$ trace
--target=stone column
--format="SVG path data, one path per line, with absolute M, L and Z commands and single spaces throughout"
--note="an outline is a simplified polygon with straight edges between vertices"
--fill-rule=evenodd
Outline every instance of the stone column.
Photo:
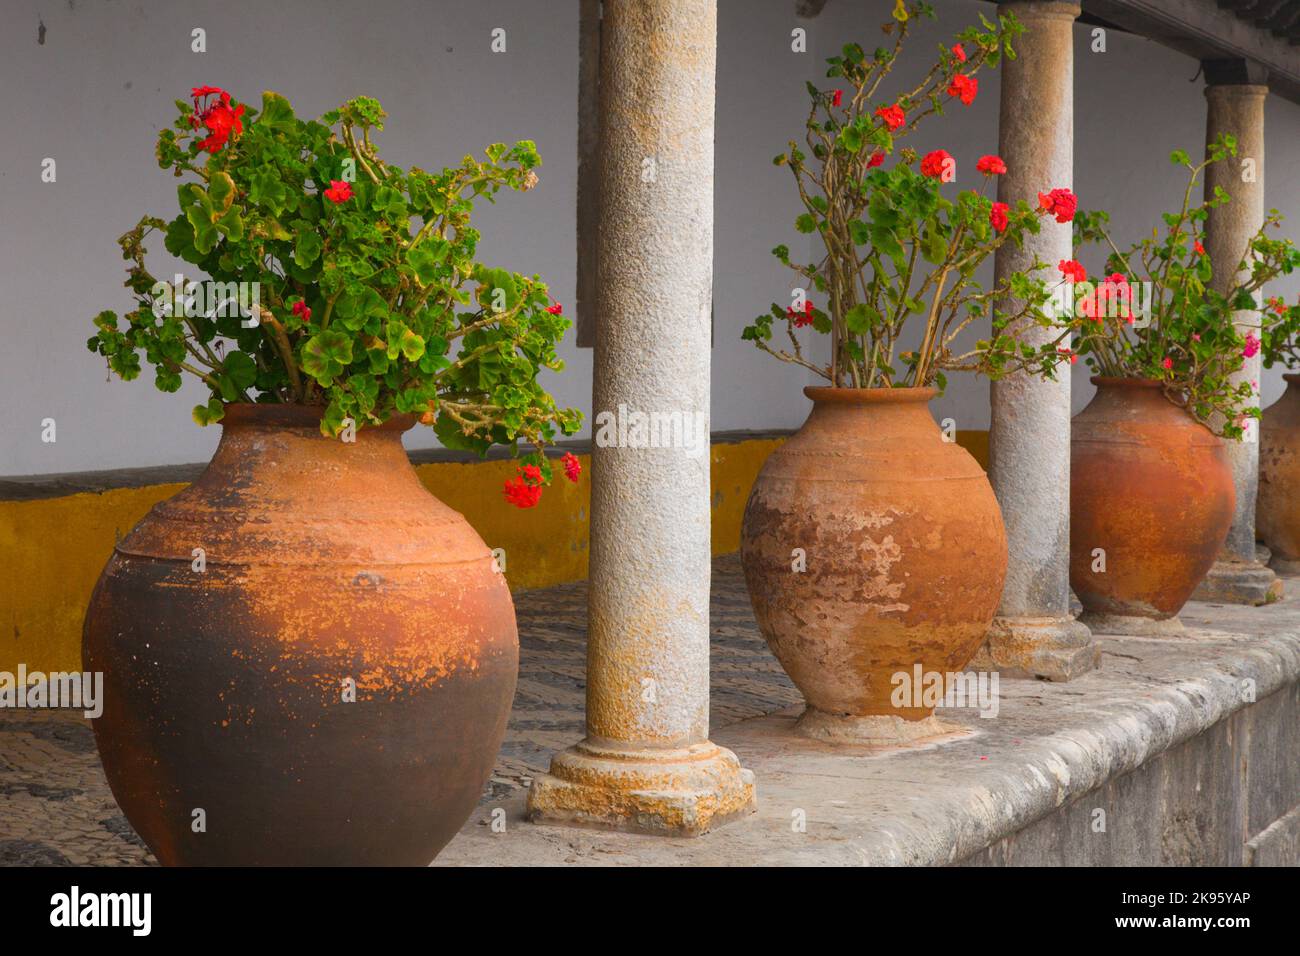
M 534 779 L 527 799 L 530 820 L 691 836 L 755 807 L 753 778 L 732 754 L 709 741 L 710 563 L 709 434 L 716 0 L 605 0 L 600 85 L 600 196 L 597 307 L 600 325 L 594 352 L 592 500 L 586 739 L 553 758 L 549 773 Z M 650 427 L 665 420 L 683 423 L 676 431 Z
M 1232 201 L 1209 211 L 1204 244 L 1214 270 L 1212 286 L 1221 292 L 1228 292 L 1236 282 L 1236 268 L 1245 255 L 1249 241 L 1262 226 L 1265 214 L 1264 181 L 1264 106 L 1268 91 L 1262 71 L 1238 59 L 1203 62 L 1207 85 L 1206 145 L 1225 133 L 1237 137 L 1237 155 L 1206 169 L 1204 188 L 1207 199 L 1220 186 L 1230 195 Z M 1234 521 L 1219 559 L 1192 597 L 1199 600 L 1257 605 L 1279 599 L 1283 583 L 1256 556 L 1255 512 L 1258 487 L 1258 423 L 1253 423 L 1244 441 L 1227 443 L 1237 492 Z M 1252 382 L 1257 392 L 1262 366 L 1258 353 L 1232 376 L 1234 382 Z M 1241 328 L 1260 328 L 1260 314 L 1256 311 L 1235 312 L 1234 322 Z
M 991 385 L 990 478 L 1003 512 L 1008 537 L 1009 567 L 1001 605 L 988 640 L 973 666 L 998 670 L 1002 675 L 1067 680 L 1094 668 L 1100 655 L 1088 629 L 1070 615 L 1069 550 L 1071 377 L 1069 364 L 1061 366 L 1055 382 L 1017 373 Z M 1081 9 L 1075 2 L 1013 2 L 1002 5 L 1026 26 L 1016 46 L 1017 58 L 1002 60 L 999 153 L 1009 168 L 999 182 L 999 199 L 1012 205 L 1022 199 L 1036 206 L 1038 191 L 1072 187 L 1073 147 L 1073 24 Z M 1036 257 L 1051 264 L 1072 257 L 1072 225 L 1048 218 L 1038 235 L 1026 235 L 1023 250 L 1008 244 L 996 252 L 995 271 L 999 280 L 1008 273 L 1029 267 Z M 1016 333 L 1037 345 L 1046 333 L 1029 324 Z

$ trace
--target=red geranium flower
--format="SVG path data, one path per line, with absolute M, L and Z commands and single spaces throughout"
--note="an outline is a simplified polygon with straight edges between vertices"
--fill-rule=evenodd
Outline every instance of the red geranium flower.
M 1249 330 L 1245 337 L 1245 348 L 1243 352 L 1243 357 L 1248 359 L 1253 357 L 1260 352 L 1261 340 L 1253 330 Z
M 841 104 L 843 91 L 839 89 L 835 89 L 831 97 L 831 105 L 838 108 Z
M 793 319 L 795 328 L 802 328 L 813 324 L 813 306 L 810 300 L 805 300 L 803 312 L 797 311 L 792 307 L 787 307 L 787 317 Z
M 978 78 L 957 73 L 952 79 L 947 89 L 948 94 L 959 99 L 965 105 L 970 105 L 976 97 L 978 89 Z
M 582 469 L 581 465 L 578 459 L 571 453 L 566 452 L 563 456 L 561 460 L 566 478 L 572 482 L 576 483 L 581 475 Z
M 562 304 L 556 301 L 552 306 L 547 307 L 546 311 L 551 314 L 556 315 L 562 314 Z
M 976 166 L 977 170 L 987 175 L 1003 175 L 1008 171 L 1005 163 L 998 155 L 985 155 L 978 160 Z
M 952 53 L 957 62 L 963 63 L 967 61 L 967 56 L 962 45 L 961 44 L 957 44 L 952 47 Z
M 1173 369 L 1173 360 L 1169 357 L 1165 357 L 1162 362 L 1162 367 L 1167 370 Z
M 1071 364 L 1076 364 L 1078 359 L 1077 353 L 1074 352 L 1071 348 L 1063 346 L 1058 346 L 1057 351 L 1063 355 L 1068 357 Z
M 1080 263 L 1074 260 L 1069 260 L 1063 259 L 1059 262 L 1058 267 L 1062 274 L 1072 282 L 1082 282 L 1086 280 L 1086 270 Z
M 518 469 L 519 477 L 505 482 L 504 489 L 504 496 L 508 502 L 520 508 L 530 508 L 536 505 L 540 499 L 542 491 L 542 478 L 540 468 L 535 465 L 526 465 Z
M 941 178 L 948 163 L 952 160 L 951 154 L 942 149 L 938 149 L 927 154 L 923 157 L 920 168 L 921 173 L 925 176 L 933 178 Z
M 226 90 L 212 86 L 192 87 L 191 96 L 194 103 L 194 112 L 190 117 L 190 124 L 194 129 L 204 125 L 210 134 L 198 144 L 200 149 L 215 153 L 222 149 L 232 136 L 242 134 L 242 117 L 246 108 L 241 104 L 231 107 L 231 96 Z M 217 96 L 217 102 L 208 101 L 208 97 Z
M 877 150 L 872 154 L 867 163 L 867 168 L 873 168 L 882 164 L 885 158 L 885 155 L 883 151 Z
M 311 309 L 306 305 L 305 301 L 299 300 L 293 304 L 291 311 L 295 316 L 299 316 L 304 323 L 309 322 L 311 315 Z
M 1059 224 L 1072 221 L 1077 209 L 1077 198 L 1069 189 L 1059 188 L 1046 193 L 1039 192 L 1038 196 L 1040 209 L 1054 216 Z
M 330 188 L 324 191 L 324 196 L 336 204 L 340 204 L 352 198 L 353 193 L 351 184 L 347 181 L 331 180 Z
M 894 105 L 879 108 L 875 111 L 875 115 L 883 120 L 884 123 L 891 132 L 896 130 L 905 123 L 905 111 L 895 103 Z
M 1194 251 L 1199 255 L 1205 255 L 1205 250 L 1202 244 L 1199 240 L 1194 240 L 1193 247 Z
M 999 233 L 1004 232 L 1008 224 L 1008 214 L 1009 208 L 1008 204 L 1001 202 L 993 202 L 990 214 L 990 222 L 995 231 Z

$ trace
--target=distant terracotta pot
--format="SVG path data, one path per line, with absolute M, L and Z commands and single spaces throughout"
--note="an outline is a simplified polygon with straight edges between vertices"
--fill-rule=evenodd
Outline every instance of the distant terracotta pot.
M 1007 548 L 1001 512 L 984 471 L 964 448 L 944 438 L 927 408 L 935 389 L 867 389 L 805 388 L 815 407 L 801 429 L 769 457 L 751 491 L 742 528 L 742 560 L 757 622 L 772 651 L 808 701 L 805 723 L 823 717 L 892 717 L 918 722 L 934 711 L 914 698 L 897 707 L 895 675 L 959 672 L 981 647 L 1000 600 L 1007 564 Z
M 105 674 L 105 705 L 93 728 L 109 784 L 124 814 L 162 863 L 206 865 L 427 865 L 456 832 L 478 801 L 504 734 L 517 674 L 518 644 L 511 596 L 488 548 L 462 517 L 426 492 L 410 465 L 400 440 L 413 418 L 358 430 L 353 443 L 321 437 L 319 410 L 283 405 L 229 405 L 217 454 L 197 482 L 155 508 L 118 544 L 94 591 L 84 625 L 84 667 Z
M 1282 377 L 1289 384 L 1278 401 L 1263 411 L 1260 427 L 1259 470 L 1259 484 L 1256 511 L 1256 533 L 1272 551 L 1274 567 L 1286 571 L 1300 571 L 1300 374 L 1287 374 Z
M 1071 584 L 1085 610 L 1082 620 L 1101 633 L 1146 633 L 1181 629 L 1175 617 L 1210 569 L 1225 542 L 1232 519 L 1236 492 L 1224 441 L 1167 399 L 1157 381 L 1092 377 L 1098 391 L 1090 404 L 1073 419 L 1071 443 Z

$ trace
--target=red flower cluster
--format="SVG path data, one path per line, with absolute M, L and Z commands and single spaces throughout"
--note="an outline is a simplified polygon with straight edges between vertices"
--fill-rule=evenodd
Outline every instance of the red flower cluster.
M 192 88 L 191 95 L 194 105 L 194 112 L 189 119 L 191 126 L 196 129 L 203 125 L 208 131 L 209 135 L 199 143 L 200 149 L 213 153 L 219 152 L 232 137 L 242 134 L 242 116 L 246 110 L 242 104 L 232 107 L 230 94 L 221 88 L 210 86 Z M 217 101 L 209 100 L 216 95 Z
M 959 99 L 965 105 L 970 105 L 976 97 L 978 89 L 978 78 L 961 74 L 955 74 L 952 79 L 947 89 L 948 94 Z
M 1057 351 L 1064 356 L 1069 358 L 1070 364 L 1076 364 L 1079 356 L 1071 348 L 1064 346 L 1058 346 Z
M 967 56 L 962 45 L 961 44 L 957 44 L 952 47 L 951 51 L 957 62 L 962 63 L 967 62 Z
M 1086 271 L 1083 265 L 1077 261 L 1062 259 L 1058 264 L 1058 268 L 1064 276 L 1072 282 L 1082 282 L 1086 280 Z
M 1079 314 L 1100 323 L 1112 310 L 1108 303 L 1113 299 L 1116 305 L 1113 311 L 1117 317 L 1125 319 L 1130 325 L 1136 321 L 1129 306 L 1132 300 L 1132 289 L 1126 277 L 1120 273 L 1114 273 L 1106 278 L 1090 293 L 1079 301 Z
M 336 180 L 331 180 L 330 188 L 324 191 L 324 196 L 336 204 L 341 204 L 352 198 L 353 194 L 352 187 L 350 183 L 346 181 Z
M 1246 332 L 1245 341 L 1245 348 L 1243 352 L 1243 357 L 1248 359 L 1253 357 L 1259 353 L 1262 343 L 1260 338 L 1255 333 L 1253 329 Z
M 978 160 L 976 166 L 977 170 L 987 176 L 994 175 L 1003 175 L 1007 173 L 1008 169 L 1004 161 L 998 155 L 985 155 Z
M 1039 192 L 1038 196 L 1040 209 L 1044 210 L 1055 217 L 1058 223 L 1070 222 L 1074 217 L 1077 207 L 1077 198 L 1069 189 L 1059 188 L 1046 193 Z
M 940 178 L 948 164 L 952 159 L 951 155 L 943 149 L 938 149 L 927 154 L 923 157 L 920 168 L 921 173 L 925 176 L 933 178 Z
M 309 322 L 311 317 L 311 309 L 306 305 L 305 301 L 300 300 L 294 303 L 291 309 L 292 314 L 299 317 L 305 323 Z
M 1009 204 L 1002 202 L 993 202 L 990 213 L 990 222 L 995 231 L 999 233 L 1004 232 L 1008 225 L 1008 220 Z
M 562 304 L 556 301 L 553 305 L 547 307 L 546 311 L 553 315 L 558 315 L 562 314 Z
M 810 300 L 805 300 L 803 312 L 797 311 L 792 307 L 787 307 L 787 316 L 794 320 L 794 326 L 797 328 L 805 327 L 813 324 L 813 306 Z
M 582 469 L 581 465 L 578 459 L 571 453 L 566 452 L 562 457 L 561 460 L 566 478 L 570 481 L 576 483 L 581 475 Z
M 876 150 L 870 157 L 867 163 L 867 168 L 869 169 L 879 166 L 884 162 L 885 156 L 884 151 Z
M 843 92 L 840 88 L 833 91 L 831 98 L 831 105 L 835 107 L 841 106 Z
M 1194 252 L 1199 255 L 1205 255 L 1205 250 L 1203 244 L 1198 240 L 1194 240 L 1193 247 Z
M 534 507 L 540 499 L 542 491 L 542 478 L 540 468 L 535 465 L 525 465 L 517 470 L 519 477 L 505 481 L 504 494 L 507 502 L 523 509 Z
M 880 118 L 891 132 L 895 131 L 905 123 L 906 119 L 904 110 L 896 104 L 879 108 L 875 111 L 875 115 Z

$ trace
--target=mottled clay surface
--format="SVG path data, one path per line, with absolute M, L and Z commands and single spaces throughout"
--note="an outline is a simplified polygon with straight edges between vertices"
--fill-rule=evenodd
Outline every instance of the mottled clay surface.
M 1257 534 L 1272 551 L 1275 559 L 1290 562 L 1300 561 L 1300 375 L 1289 374 L 1284 376 L 1289 385 L 1279 400 L 1262 413 L 1259 448 L 1259 488 L 1256 513 Z
M 1225 443 L 1165 398 L 1158 382 L 1093 377 L 1099 389 L 1092 402 L 1073 420 L 1071 492 L 1071 583 L 1086 612 L 1163 620 L 1176 615 L 1215 561 L 1232 521 L 1235 497 Z M 1100 568 L 1097 548 L 1104 552 L 1104 572 Z
M 1007 564 L 1006 543 L 999 508 L 983 470 L 963 448 L 945 440 L 926 406 L 933 389 L 858 390 L 809 388 L 815 407 L 802 429 L 769 458 L 751 493 L 742 534 L 742 559 L 757 621 L 772 650 L 813 708 L 829 714 L 892 715 L 918 721 L 933 708 L 894 706 L 892 676 L 920 664 L 924 672 L 960 671 L 982 643 L 999 602 Z M 806 570 L 795 571 L 798 548 L 806 558 Z
M 161 861 L 168 864 L 427 864 L 468 816 L 492 767 L 508 716 L 517 673 L 518 647 L 511 596 L 486 546 L 461 516 L 425 492 L 407 461 L 399 438 L 409 421 L 358 430 L 355 443 L 323 438 L 310 409 L 237 405 L 228 411 L 218 452 L 196 484 L 156 507 L 117 547 L 92 597 L 85 631 L 84 666 L 105 673 L 105 709 L 94 730 L 109 783 L 128 820 Z M 193 832 L 194 811 L 202 809 L 206 831 Z M 197 548 L 203 549 L 204 570 L 193 565 Z

